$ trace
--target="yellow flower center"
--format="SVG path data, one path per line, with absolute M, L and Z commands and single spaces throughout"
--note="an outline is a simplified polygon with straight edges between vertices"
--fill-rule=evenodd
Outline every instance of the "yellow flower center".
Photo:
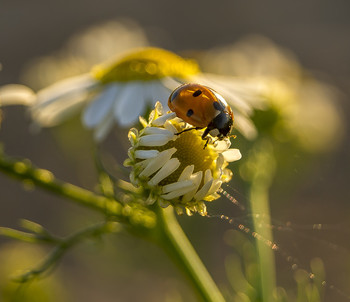
M 107 65 L 99 65 L 93 68 L 92 73 L 93 76 L 100 81 L 105 84 L 116 81 L 123 82 L 138 80 L 142 81 L 146 81 L 158 79 L 166 77 L 188 78 L 190 76 L 199 73 L 199 68 L 196 62 L 184 59 L 174 53 L 158 48 L 146 48 L 141 50 L 131 53 L 115 63 Z
M 176 181 L 185 167 L 189 165 L 194 165 L 194 173 L 200 171 L 205 171 L 208 169 L 210 169 L 214 178 L 218 177 L 216 176 L 217 172 L 215 168 L 215 161 L 217 157 L 216 152 L 212 150 L 212 147 L 208 145 L 205 150 L 203 149 L 205 142 L 202 138 L 193 133 L 198 130 L 193 130 L 193 132 L 189 132 L 183 133 L 180 136 L 176 141 L 172 141 L 168 143 L 168 148 L 174 147 L 178 148 L 173 157 L 179 158 L 181 163 L 179 169 L 172 174 L 166 179 L 167 183 L 171 183 Z
M 208 169 L 210 169 L 214 178 L 218 177 L 218 172 L 216 168 L 215 170 L 216 165 L 215 161 L 218 156 L 217 152 L 213 150 L 213 148 L 210 144 L 204 149 L 203 149 L 205 142 L 198 133 L 198 129 L 182 133 L 175 141 L 169 141 L 166 145 L 162 146 L 149 148 L 146 147 L 138 149 L 154 149 L 160 151 L 166 150 L 175 147 L 177 150 L 172 157 L 174 158 L 178 158 L 180 162 L 179 168 L 166 178 L 158 184 L 161 186 L 172 183 L 177 181 L 180 175 L 186 166 L 190 165 L 194 165 L 194 169 L 193 173 L 200 171 L 205 171 Z

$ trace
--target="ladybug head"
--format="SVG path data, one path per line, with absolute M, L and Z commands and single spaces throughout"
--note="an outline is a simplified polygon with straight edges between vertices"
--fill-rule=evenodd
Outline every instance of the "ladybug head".
M 233 120 L 232 116 L 229 112 L 225 111 L 223 111 L 215 117 L 210 123 L 205 131 L 203 135 L 203 139 L 207 134 L 209 134 L 215 137 L 218 137 L 219 140 L 223 140 L 226 137 L 228 137 L 233 127 Z

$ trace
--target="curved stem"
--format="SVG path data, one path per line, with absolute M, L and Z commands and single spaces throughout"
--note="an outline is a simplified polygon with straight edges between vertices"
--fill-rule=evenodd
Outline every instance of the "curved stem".
M 50 171 L 36 168 L 31 165 L 28 161 L 18 161 L 5 156 L 4 154 L 0 152 L 0 170 L 8 175 L 26 183 L 30 183 L 53 193 L 56 195 L 64 197 L 78 204 L 92 208 L 107 215 L 115 217 L 118 221 L 128 223 L 134 231 L 154 239 L 165 249 L 185 273 L 203 301 L 214 302 L 221 302 L 225 301 L 217 287 L 175 218 L 172 208 L 164 209 L 155 206 L 155 211 L 157 215 L 157 224 L 155 228 L 144 225 L 140 227 L 129 221 L 134 218 L 124 210 L 122 205 L 113 199 L 98 195 L 92 192 L 79 187 L 59 180 L 54 177 Z
M 225 300 L 208 272 L 176 219 L 172 208 L 168 207 L 167 209 L 158 208 L 157 213 L 159 225 L 160 226 L 159 230 L 161 233 L 159 237 L 160 243 L 166 250 L 178 265 L 179 265 L 190 280 L 192 284 L 203 301 L 220 302 Z
M 64 197 L 81 205 L 92 208 L 109 216 L 115 217 L 118 221 L 127 222 L 131 218 L 128 216 L 123 214 L 123 206 L 114 200 L 94 193 L 90 191 L 66 182 L 56 179 L 50 171 L 33 167 L 28 160 L 15 160 L 6 156 L 0 151 L 0 171 L 23 182 L 23 183 L 37 186 L 53 193 L 58 196 Z

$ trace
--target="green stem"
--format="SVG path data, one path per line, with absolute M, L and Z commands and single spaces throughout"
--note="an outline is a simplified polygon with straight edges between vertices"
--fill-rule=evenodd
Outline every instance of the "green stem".
M 159 239 L 160 243 L 166 250 L 178 265 L 179 265 L 190 280 L 192 284 L 203 301 L 220 302 L 225 300 L 208 272 L 176 219 L 172 208 L 168 207 L 167 209 L 158 208 L 158 215 L 159 229 L 161 232 Z
M 269 206 L 269 190 L 275 171 L 275 162 L 273 148 L 271 144 L 268 141 L 262 140 L 255 149 L 253 158 L 251 158 L 251 162 L 254 164 L 254 169 L 252 169 L 252 174 L 250 186 L 250 202 L 253 219 L 254 229 L 257 234 L 257 239 L 256 244 L 258 256 L 258 262 L 260 270 L 260 278 L 262 301 L 265 302 L 269 302 L 274 301 L 274 294 L 276 286 L 275 261 L 273 237 L 271 228 L 265 226 L 271 225 L 271 222 Z
M 253 215 L 253 222 L 255 231 L 259 234 L 261 239 L 256 242 L 260 272 L 261 287 L 263 302 L 269 302 L 274 301 L 273 296 L 276 284 L 275 265 L 273 247 L 273 236 L 270 228 L 265 226 L 271 225 L 269 208 L 268 187 L 263 183 L 258 181 L 254 181 L 251 186 L 250 196 L 251 208 Z
M 55 194 L 56 195 L 64 197 L 76 203 L 96 210 L 110 216 L 114 216 L 119 221 L 126 222 L 131 218 L 123 213 L 123 206 L 114 200 L 94 193 L 90 191 L 66 182 L 56 179 L 50 171 L 33 167 L 28 160 L 24 160 L 20 161 L 9 158 L 2 153 L 0 153 L 0 171 L 12 177 L 20 180 L 26 185 L 32 185 L 40 187 Z
M 146 223 L 140 228 L 136 226 L 132 216 L 125 211 L 122 205 L 113 199 L 98 195 L 92 192 L 71 184 L 58 180 L 49 171 L 35 168 L 27 161 L 18 161 L 7 157 L 0 153 L 0 171 L 27 184 L 29 183 L 42 188 L 55 194 L 66 198 L 78 204 L 92 208 L 107 215 L 113 216 L 117 220 L 121 222 L 126 222 L 136 233 L 145 235 L 156 240 L 168 252 L 178 265 L 182 268 L 203 301 L 214 302 L 218 302 L 225 301 L 223 297 L 181 228 L 174 215 L 172 208 L 162 209 L 157 206 L 156 211 L 158 220 L 156 228 L 153 228 L 151 223 L 148 228 Z
M 115 231 L 116 227 L 113 222 L 104 222 L 92 225 L 62 239 L 58 238 L 52 238 L 57 244 L 53 250 L 49 254 L 42 262 L 42 263 L 35 268 L 30 270 L 19 276 L 15 280 L 19 282 L 24 283 L 35 279 L 41 277 L 56 265 L 59 261 L 64 255 L 68 249 L 75 245 L 77 245 L 82 241 L 88 238 L 99 236 L 106 233 L 110 233 Z

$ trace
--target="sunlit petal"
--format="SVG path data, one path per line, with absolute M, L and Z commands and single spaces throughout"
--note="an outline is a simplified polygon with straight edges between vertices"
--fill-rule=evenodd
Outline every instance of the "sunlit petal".
M 229 149 L 229 150 L 222 152 L 222 154 L 227 162 L 231 162 L 236 161 L 242 158 L 241 151 L 240 153 L 239 149 Z
M 1 106 L 8 105 L 31 105 L 35 102 L 36 98 L 35 93 L 29 88 L 23 85 L 11 84 L 0 87 L 0 104 Z

